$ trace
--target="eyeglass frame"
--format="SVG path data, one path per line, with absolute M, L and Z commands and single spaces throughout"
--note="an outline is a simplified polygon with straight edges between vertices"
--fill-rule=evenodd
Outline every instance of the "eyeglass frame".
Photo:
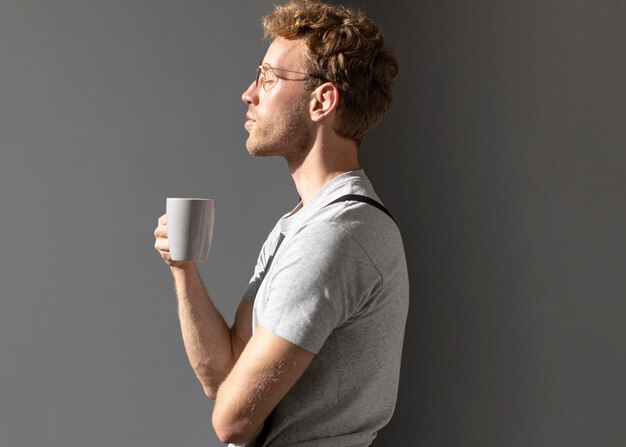
M 277 79 L 281 79 L 287 81 L 306 81 L 309 77 L 313 77 L 318 79 L 324 82 L 331 82 L 327 80 L 327 79 L 320 75 L 315 74 L 284 69 L 276 67 L 272 67 L 269 63 L 263 63 L 262 59 L 261 59 L 257 68 L 257 74 L 255 84 L 258 88 L 261 71 L 264 70 L 270 69 L 276 77 Z M 298 74 L 304 75 L 307 77 L 300 79 L 291 79 L 278 75 L 275 70 L 279 70 L 279 71 Z M 268 92 L 279 82 L 277 81 L 274 85 L 267 90 L 265 86 L 265 82 L 262 83 L 262 87 L 264 91 Z

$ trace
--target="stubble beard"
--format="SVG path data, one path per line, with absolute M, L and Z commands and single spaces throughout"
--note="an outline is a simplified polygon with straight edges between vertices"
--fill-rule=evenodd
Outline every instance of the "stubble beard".
M 282 114 L 273 116 L 270 120 L 265 120 L 260 117 L 255 123 L 246 142 L 246 147 L 249 153 L 254 156 L 283 156 L 287 161 L 289 165 L 297 164 L 305 158 L 312 146 L 313 138 L 306 119 L 306 98 L 300 98 L 288 106 Z

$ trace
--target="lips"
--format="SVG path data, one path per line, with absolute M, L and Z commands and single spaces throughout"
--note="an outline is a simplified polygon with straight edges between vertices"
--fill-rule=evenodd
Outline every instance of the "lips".
M 244 127 L 247 127 L 256 123 L 256 120 L 253 118 L 252 118 L 250 114 L 246 114 L 247 121 L 245 122 Z

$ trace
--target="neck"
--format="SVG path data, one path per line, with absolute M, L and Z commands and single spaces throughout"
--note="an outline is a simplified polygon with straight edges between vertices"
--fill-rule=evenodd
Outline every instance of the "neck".
M 304 204 L 320 189 L 334 178 L 343 173 L 360 169 L 357 153 L 357 146 L 355 142 L 344 139 L 335 139 L 332 143 L 324 144 L 324 141 L 316 140 L 312 147 L 301 160 L 288 160 L 288 165 L 298 193 Z

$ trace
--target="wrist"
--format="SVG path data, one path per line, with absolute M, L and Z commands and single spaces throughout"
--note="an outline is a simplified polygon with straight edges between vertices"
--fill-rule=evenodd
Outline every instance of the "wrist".
M 184 275 L 193 272 L 197 270 L 195 262 L 191 261 L 181 261 L 170 264 L 170 270 L 173 275 L 176 276 Z

